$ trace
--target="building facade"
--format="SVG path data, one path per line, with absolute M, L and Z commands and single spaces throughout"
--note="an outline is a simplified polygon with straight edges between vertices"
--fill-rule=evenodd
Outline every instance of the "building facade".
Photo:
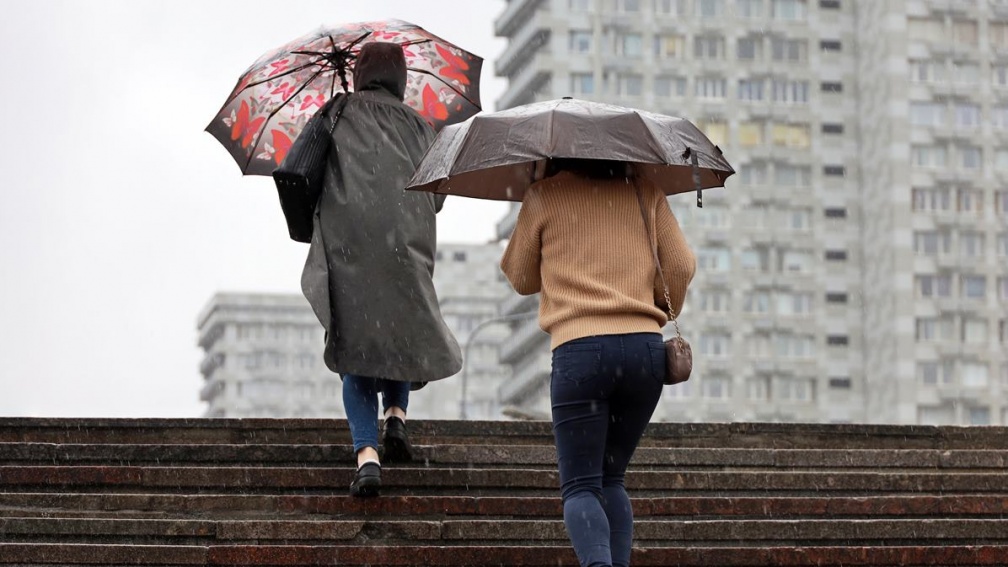
M 721 148 L 738 173 L 721 189 L 706 191 L 704 207 L 696 210 L 688 194 L 668 199 L 698 257 L 698 269 L 680 321 L 695 350 L 695 377 L 683 385 L 666 389 L 655 419 L 927 423 L 1008 423 L 1006 315 L 1008 306 L 1008 9 L 1004 1 L 988 0 L 510 0 L 496 21 L 496 33 L 509 41 L 494 70 L 509 81 L 498 108 L 569 96 L 636 107 L 690 118 Z M 499 391 L 502 401 L 538 412 L 548 411 L 549 348 L 534 321 L 516 322 L 501 347 L 502 361 L 512 366 L 513 378 Z M 511 296 L 500 305 L 504 314 L 534 309 L 537 299 Z M 507 239 L 516 218 L 516 206 L 498 225 L 498 236 Z

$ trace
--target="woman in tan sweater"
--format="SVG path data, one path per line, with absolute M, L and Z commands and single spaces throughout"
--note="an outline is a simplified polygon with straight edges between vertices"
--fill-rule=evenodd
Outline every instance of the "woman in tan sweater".
M 639 190 L 656 239 L 658 252 L 668 282 L 672 309 L 678 314 L 695 270 L 695 259 L 661 191 L 648 181 L 628 176 L 625 164 L 598 160 L 552 160 L 554 174 L 532 185 L 525 195 L 512 236 L 500 264 L 515 290 L 522 295 L 541 293 L 539 319 L 541 328 L 550 334 L 553 353 L 551 381 L 552 420 L 557 449 L 566 529 L 582 566 L 628 565 L 632 540 L 632 512 L 624 484 L 625 471 L 660 397 L 665 369 L 665 354 L 660 330 L 669 320 L 637 194 Z

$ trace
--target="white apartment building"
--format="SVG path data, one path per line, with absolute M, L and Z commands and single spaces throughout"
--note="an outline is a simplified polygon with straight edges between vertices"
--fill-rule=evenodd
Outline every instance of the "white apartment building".
M 689 118 L 708 134 L 738 171 L 723 188 L 704 192 L 704 208 L 696 209 L 689 194 L 668 199 L 697 254 L 698 269 L 680 322 L 695 351 L 694 379 L 666 390 L 655 418 L 676 421 L 710 420 L 1008 424 L 1008 330 L 1008 6 L 999 0 L 511 0 L 496 21 L 496 33 L 510 40 L 494 69 L 509 82 L 497 108 L 569 96 L 632 106 Z M 499 391 L 502 402 L 548 413 L 549 350 L 544 336 L 533 321 L 512 323 L 512 336 L 501 345 L 501 361 L 511 365 L 514 375 Z M 535 308 L 536 299 L 511 296 L 500 305 L 504 314 Z M 501 239 L 511 234 L 516 207 L 497 226 Z

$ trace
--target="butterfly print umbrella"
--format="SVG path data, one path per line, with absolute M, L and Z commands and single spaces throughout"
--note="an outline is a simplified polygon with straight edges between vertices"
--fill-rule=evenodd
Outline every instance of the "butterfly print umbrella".
M 353 90 L 353 64 L 362 45 L 374 41 L 398 43 L 403 47 L 408 69 L 405 103 L 417 111 L 437 130 L 446 125 L 461 122 L 480 111 L 479 84 L 482 59 L 411 23 L 399 20 L 384 20 L 320 29 L 264 54 L 243 73 L 230 96 L 206 129 L 224 146 L 247 175 L 269 175 L 280 163 L 310 117 L 338 92 Z

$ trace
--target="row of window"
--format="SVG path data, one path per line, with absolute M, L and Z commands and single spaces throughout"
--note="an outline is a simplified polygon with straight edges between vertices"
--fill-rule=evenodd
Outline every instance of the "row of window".
M 979 62 L 959 59 L 916 59 L 909 62 L 910 81 L 914 83 L 931 84 L 942 84 L 946 83 L 967 86 L 979 86 L 981 74 L 981 66 Z M 1000 64 L 991 64 L 991 85 L 1000 88 L 1008 88 L 1008 65 Z
M 914 231 L 914 252 L 919 256 L 947 256 L 953 253 L 953 231 L 949 229 L 935 229 Z M 957 230 L 954 237 L 957 242 L 957 249 L 959 257 L 981 259 L 985 257 L 987 252 L 987 234 L 981 231 L 971 230 Z M 1008 232 L 996 234 L 996 253 L 999 257 L 1008 258 Z
M 780 162 L 758 160 L 739 165 L 737 172 L 739 183 L 746 185 L 765 185 L 771 183 L 776 187 L 793 188 L 806 188 L 811 187 L 812 177 L 812 170 L 810 166 L 796 165 Z M 827 165 L 822 167 L 822 174 L 827 177 L 843 177 L 846 173 L 845 167 L 838 165 Z
M 815 360 L 817 339 L 816 335 L 786 332 L 778 333 L 759 333 L 745 337 L 743 348 L 750 357 L 757 359 L 768 359 L 773 358 Z M 700 333 L 692 347 L 696 352 L 710 359 L 728 358 L 732 356 L 733 341 L 731 333 L 726 331 L 705 331 Z M 827 346 L 845 347 L 849 345 L 848 335 L 839 334 L 826 336 L 824 341 Z
M 926 425 L 992 425 L 991 416 L 992 407 L 984 405 L 975 405 L 975 402 L 969 403 L 954 403 L 950 401 L 936 406 L 924 405 L 918 407 L 918 423 Z M 1001 424 L 1008 424 L 1008 408 L 1004 408 L 1002 411 Z
M 737 218 L 740 226 L 750 229 L 775 229 L 787 232 L 809 232 L 812 228 L 813 209 L 801 207 L 771 206 L 754 204 L 734 213 L 726 206 L 713 205 L 698 209 L 694 207 L 684 207 L 676 211 L 677 219 L 683 228 L 726 229 L 733 227 L 733 219 Z M 846 209 L 827 209 L 825 215 L 846 215 Z
M 777 291 L 773 292 L 757 290 L 742 293 L 742 308 L 745 313 L 762 314 L 774 314 L 782 316 L 802 316 L 811 314 L 813 310 L 813 293 L 807 292 Z M 726 290 L 706 289 L 698 292 L 687 303 L 691 309 L 697 309 L 704 314 L 729 313 L 732 308 L 732 293 Z
M 808 18 L 808 0 L 651 0 L 654 15 L 680 17 L 693 15 L 702 19 L 732 17 L 751 19 L 767 17 L 782 21 L 800 21 Z M 568 0 L 568 8 L 574 12 L 590 12 L 597 9 L 602 10 L 611 9 L 624 14 L 641 14 L 647 4 L 641 0 Z M 819 5 L 820 9 L 830 9 L 835 10 L 840 8 L 840 0 L 820 0 Z
M 812 378 L 801 378 L 756 376 L 745 379 L 746 396 L 749 400 L 765 402 L 770 401 L 785 403 L 811 403 L 816 401 L 816 380 Z M 698 397 L 715 400 L 730 400 L 733 396 L 733 379 L 728 376 L 713 374 L 706 374 L 697 378 L 680 384 L 673 388 L 665 388 L 665 395 L 669 400 L 686 399 Z M 849 388 L 849 379 L 837 379 L 846 380 Z
M 988 292 L 988 278 L 982 275 L 970 274 L 920 274 L 915 276 L 915 289 L 918 298 L 937 299 L 948 299 L 955 297 L 971 300 L 986 300 Z M 1000 301 L 1008 301 L 1008 277 L 997 277 L 996 282 L 996 292 Z M 958 283 L 957 289 L 954 289 L 954 283 Z
M 310 400 L 318 397 L 342 399 L 342 382 L 337 379 L 327 379 L 317 383 L 309 379 L 293 380 L 278 378 L 256 378 L 234 382 L 234 396 L 259 400 L 274 400 L 295 399 Z
M 317 353 L 307 353 L 291 354 L 274 351 L 256 351 L 248 353 L 239 353 L 232 360 L 237 364 L 237 368 L 249 370 L 278 370 L 290 368 L 309 370 L 315 368 L 321 356 Z M 226 362 L 229 366 L 232 362 Z
M 940 316 L 936 317 L 918 317 L 915 322 L 915 339 L 919 342 L 945 342 L 952 341 L 966 344 L 987 345 L 992 336 L 991 329 L 993 321 L 977 316 L 963 316 L 958 318 L 950 316 Z M 1003 319 L 997 322 L 997 339 L 1000 344 L 1008 345 L 1008 336 L 1005 331 L 1008 327 L 1008 320 Z
M 808 104 L 810 97 L 809 81 L 767 77 L 742 79 L 737 82 L 737 89 L 734 95 L 738 100 L 746 102 L 765 102 L 800 105 Z M 645 92 L 645 76 L 639 73 L 604 73 L 601 92 L 625 96 L 643 96 Z M 728 79 L 721 76 L 698 76 L 693 79 L 693 96 L 700 99 L 723 100 L 729 96 Z M 662 98 L 686 97 L 688 90 L 688 79 L 682 76 L 660 75 L 654 78 L 653 89 L 655 96 Z M 571 96 L 585 96 L 598 94 L 596 86 L 596 77 L 594 73 L 575 73 L 569 74 Z M 825 93 L 841 93 L 843 88 L 840 82 L 822 82 L 819 89 Z
M 968 388 L 985 388 L 989 386 L 990 376 L 990 368 L 987 363 L 976 361 L 963 361 L 957 362 L 951 359 L 941 360 L 924 360 L 916 362 L 916 376 L 920 384 L 926 386 L 947 386 L 958 385 Z M 1001 368 L 1001 382 L 1003 386 L 1008 387 L 1008 363 L 1002 363 Z
M 968 46 L 975 47 L 979 46 L 980 34 L 980 23 L 975 20 L 963 18 L 955 18 L 948 21 L 944 18 L 930 17 L 925 18 L 915 17 L 909 17 L 907 23 L 907 32 L 911 41 L 921 41 L 927 43 L 944 42 L 960 46 Z M 1003 49 L 1008 48 L 1008 22 L 998 21 L 990 21 L 986 25 L 988 44 L 995 49 Z
M 687 36 L 667 33 L 653 36 L 651 43 L 652 54 L 659 60 L 680 60 L 689 57 L 698 60 L 727 60 L 730 45 L 734 46 L 734 59 L 749 62 L 770 61 L 788 63 L 807 63 L 809 53 L 809 40 L 762 33 L 753 33 L 732 40 L 720 34 L 705 33 L 692 36 L 691 49 L 687 50 Z M 591 29 L 573 29 L 568 32 L 568 50 L 574 54 L 594 54 L 602 47 L 603 51 L 627 58 L 643 58 L 645 51 L 646 35 L 639 32 L 620 32 L 612 35 L 598 36 Z M 842 51 L 842 43 L 838 40 L 819 40 L 819 50 L 826 53 L 837 53 Z
M 911 192 L 911 202 L 912 210 L 916 212 L 943 213 L 962 213 L 982 217 L 985 210 L 986 191 L 969 187 L 956 187 L 940 186 L 942 187 L 913 188 Z M 1008 216 L 1008 190 L 993 191 L 994 213 L 999 216 Z
M 983 171 L 984 167 L 983 149 L 978 146 L 956 143 L 949 144 L 916 144 L 911 147 L 911 165 L 915 167 L 934 169 L 948 169 L 952 168 L 977 174 Z M 996 149 L 991 155 L 991 160 L 994 170 L 1008 171 L 1008 148 L 1004 149 Z
M 322 328 L 317 325 L 305 325 L 274 323 L 235 323 L 233 327 L 234 336 L 240 340 L 310 341 L 319 339 Z

